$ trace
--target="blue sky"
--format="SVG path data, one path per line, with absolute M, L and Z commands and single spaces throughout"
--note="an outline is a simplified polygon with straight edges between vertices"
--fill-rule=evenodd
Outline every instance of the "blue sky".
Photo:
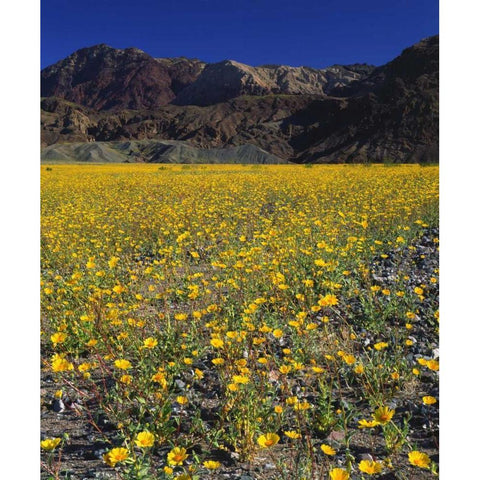
M 315 67 L 324 67 L 335 63 L 344 64 L 359 62 L 380 65 L 392 59 L 405 48 L 425 37 L 438 33 L 439 11 L 438 0 L 367 0 L 362 2 L 347 0 L 275 0 L 85 0 L 78 2 L 67 0 L 41 0 L 41 68 L 56 62 L 78 49 L 103 42 L 115 48 L 138 47 L 154 57 L 187 56 L 213 62 L 229 58 L 252 65 L 270 64 L 305 65 Z

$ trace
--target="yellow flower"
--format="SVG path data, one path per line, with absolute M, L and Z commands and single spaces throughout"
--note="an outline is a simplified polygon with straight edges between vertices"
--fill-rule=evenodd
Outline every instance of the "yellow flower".
M 113 269 L 117 264 L 120 259 L 118 257 L 112 256 L 108 262 L 108 264 L 109 268 Z
M 409 462 L 413 465 L 422 468 L 429 468 L 431 461 L 431 460 L 427 454 L 417 451 L 412 451 L 408 454 Z
M 48 438 L 40 442 L 41 447 L 43 450 L 50 451 L 54 450 L 59 444 L 61 442 L 61 438 Z
M 249 383 L 249 377 L 248 377 L 244 375 L 234 375 L 232 378 L 234 383 L 241 384 L 245 384 Z
M 217 461 L 209 460 L 203 462 L 203 466 L 206 468 L 210 470 L 213 470 L 219 468 L 221 465 L 221 463 Z
M 349 480 L 350 476 L 346 470 L 339 468 L 333 468 L 329 473 L 330 480 Z
M 439 362 L 435 360 L 428 360 L 426 363 L 427 368 L 433 371 L 438 371 L 439 369 Z
M 280 405 L 276 405 L 274 408 L 274 412 L 278 414 L 281 414 L 283 411 L 283 407 Z
M 354 372 L 357 374 L 361 374 L 364 373 L 364 369 L 363 365 L 360 364 L 358 365 L 354 368 Z
M 361 419 L 358 423 L 358 428 L 362 429 L 363 428 L 372 428 L 378 426 L 379 424 L 380 423 L 375 420 L 371 420 L 371 421 L 365 419 Z
M 295 403 L 294 408 L 294 410 L 299 411 L 303 410 L 307 410 L 311 408 L 311 404 L 307 401 L 303 402 Z
M 301 438 L 301 434 L 299 432 L 293 431 L 284 431 L 284 434 L 288 437 L 292 439 L 296 439 Z
M 336 296 L 331 294 L 328 294 L 326 295 L 318 301 L 318 304 L 323 307 L 328 306 L 333 306 L 338 304 L 338 300 Z
M 186 405 L 188 402 L 188 398 L 184 396 L 177 396 L 176 399 L 177 403 L 179 403 L 181 405 Z
M 103 455 L 103 459 L 107 465 L 112 466 L 110 467 L 115 467 L 116 464 L 125 461 L 128 457 L 128 450 L 125 448 L 114 448 L 109 452 Z
M 283 331 L 280 329 L 274 329 L 272 333 L 275 338 L 281 338 L 283 335 Z
M 277 434 L 273 433 L 262 434 L 257 440 L 257 443 L 263 448 L 268 448 L 273 446 L 277 444 L 280 439 L 280 438 Z
M 174 447 L 167 455 L 167 460 L 170 466 L 171 465 L 182 465 L 184 460 L 188 457 L 188 454 L 186 453 L 186 449 L 182 447 Z
M 53 344 L 56 345 L 62 343 L 66 340 L 67 336 L 67 334 L 63 332 L 57 332 L 50 337 L 50 338 Z
M 132 383 L 133 377 L 130 375 L 122 375 L 121 379 L 120 377 L 120 382 L 125 384 L 128 385 Z
M 323 443 L 320 447 L 321 449 L 326 455 L 333 456 L 337 453 L 335 449 L 334 450 L 331 446 L 324 444 Z
M 163 389 L 166 389 L 167 387 L 167 382 L 165 373 L 163 370 L 159 369 L 151 378 L 152 381 L 161 385 Z
M 362 460 L 359 464 L 358 466 L 360 471 L 361 471 L 369 475 L 371 475 L 379 473 L 382 471 L 382 464 L 379 462 L 372 461 L 366 460 Z
M 143 432 L 138 433 L 135 440 L 135 443 L 138 447 L 143 448 L 151 447 L 154 445 L 155 437 L 152 433 L 147 431 L 143 431 Z
M 117 368 L 122 370 L 126 370 L 131 368 L 132 366 L 130 361 L 123 359 L 117 359 L 114 363 Z
M 73 364 L 65 359 L 64 357 L 58 355 L 54 355 L 52 358 L 52 364 L 51 364 L 53 372 L 61 372 L 73 370 L 74 368 Z
M 95 268 L 96 264 L 95 263 L 93 260 L 89 260 L 86 264 L 86 267 L 87 269 L 91 269 Z
M 386 406 L 382 407 L 379 407 L 372 415 L 375 421 L 382 425 L 384 425 L 388 423 L 392 418 L 395 412 L 395 410 L 393 410 Z
M 432 405 L 436 403 L 437 403 L 437 401 L 435 397 L 431 396 L 424 396 L 423 395 L 422 400 L 425 405 Z
M 144 340 L 143 348 L 150 349 L 151 349 L 158 345 L 158 341 L 152 337 L 148 337 L 148 338 Z
M 218 311 L 219 309 L 219 308 L 216 304 L 212 304 L 207 307 L 207 312 L 211 313 L 214 312 Z
M 350 365 L 354 364 L 356 360 L 354 356 L 352 355 L 345 355 L 343 358 L 344 361 L 349 365 Z
M 94 365 L 87 362 L 85 363 L 83 363 L 78 366 L 78 371 L 83 373 L 84 372 L 88 372 Z
M 224 345 L 224 341 L 218 338 L 213 338 L 210 342 L 211 345 L 215 348 L 222 348 Z
M 379 351 L 387 347 L 388 347 L 388 343 L 384 342 L 379 342 L 375 344 L 374 345 L 375 350 Z

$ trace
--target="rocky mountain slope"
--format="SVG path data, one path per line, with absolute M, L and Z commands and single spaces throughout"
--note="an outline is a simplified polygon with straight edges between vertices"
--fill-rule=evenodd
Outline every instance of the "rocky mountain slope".
M 173 102 L 179 105 L 197 105 L 204 106 L 222 102 L 243 95 L 259 95 L 282 94 L 299 95 L 303 94 L 314 95 L 327 95 L 331 89 L 347 85 L 354 80 L 359 80 L 365 77 L 367 73 L 373 71 L 374 67 L 366 65 L 355 69 L 356 65 L 348 66 L 334 66 L 320 70 L 307 67 L 271 66 L 252 67 L 235 61 L 228 60 L 223 62 L 207 65 L 195 81 L 180 92 Z
M 202 148 L 237 146 L 248 144 L 256 145 L 274 155 L 287 160 L 294 157 L 295 153 L 289 142 L 294 135 L 302 132 L 304 128 L 292 124 L 290 120 L 292 114 L 306 108 L 314 97 L 306 96 L 272 96 L 254 97 L 242 96 L 226 102 L 204 107 L 167 105 L 156 110 L 142 111 L 123 110 L 116 112 L 100 112 L 56 98 L 46 98 L 42 100 L 42 142 L 44 146 L 56 143 L 77 142 L 136 140 L 171 140 L 186 141 L 194 146 Z
M 170 140 L 186 142 L 193 147 L 214 148 L 254 145 L 279 158 L 299 162 L 403 162 L 438 161 L 438 133 L 439 37 L 435 36 L 424 40 L 403 51 L 401 55 L 378 69 L 365 65 L 335 66 L 320 70 L 303 67 L 272 66 L 252 67 L 232 61 L 206 64 L 197 60 L 180 59 L 155 59 L 137 49 L 116 50 L 104 45 L 78 51 L 66 59 L 42 71 L 42 94 L 41 113 L 42 145 L 71 142 L 154 140 Z
M 202 61 L 183 58 L 156 59 L 136 48 L 116 49 L 103 44 L 78 50 L 65 59 L 41 71 L 41 97 L 55 96 L 85 106 L 99 110 L 126 108 L 131 109 L 153 109 L 169 103 L 175 98 L 177 93 L 196 79 L 206 65 Z
M 320 122 L 310 123 L 309 128 L 294 140 L 293 148 L 302 152 L 297 158 L 304 162 L 314 161 L 319 158 L 332 161 L 338 160 L 349 161 L 388 161 L 437 162 L 439 157 L 439 37 L 435 36 L 427 39 L 403 51 L 401 55 L 385 65 L 376 69 L 365 79 L 352 83 L 341 89 L 336 89 L 331 93 L 347 100 L 347 105 L 331 117 Z M 322 106 L 317 102 L 313 102 L 308 107 L 310 118 L 321 116 Z
M 78 50 L 64 60 L 44 69 L 41 74 L 41 97 L 56 96 L 97 110 L 128 109 L 153 109 L 171 102 L 181 105 L 209 105 L 222 102 L 243 95 L 294 94 L 314 94 L 323 95 L 333 88 L 346 85 L 355 80 L 361 80 L 375 68 L 368 65 L 333 66 L 325 69 L 315 69 L 307 67 L 292 67 L 280 65 L 253 67 L 231 60 L 208 64 L 195 59 L 179 58 L 154 58 L 137 48 L 117 49 L 102 44 Z
M 183 163 L 188 164 L 219 163 L 270 164 L 286 163 L 280 159 L 253 145 L 244 145 L 236 147 L 201 149 L 190 145 L 186 142 L 146 140 L 148 141 L 108 142 L 73 143 L 51 145 L 43 149 L 41 157 L 42 161 L 67 163 L 73 161 L 77 162 L 126 163 L 146 162 L 153 163 Z

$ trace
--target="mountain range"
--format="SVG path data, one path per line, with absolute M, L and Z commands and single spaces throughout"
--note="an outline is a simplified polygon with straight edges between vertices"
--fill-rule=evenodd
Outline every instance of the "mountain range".
M 155 58 L 136 48 L 116 49 L 103 44 L 79 50 L 41 71 L 41 131 L 43 159 L 61 158 L 82 161 L 92 160 L 86 153 L 108 149 L 123 154 L 106 156 L 114 161 L 182 161 L 191 162 L 220 160 L 230 162 L 232 152 L 247 152 L 243 161 L 265 163 L 288 161 L 303 163 L 386 162 L 438 162 L 439 82 L 439 36 L 434 36 L 423 40 L 405 50 L 389 63 L 379 67 L 365 64 L 335 65 L 322 69 L 276 65 L 251 66 L 231 60 L 211 63 L 185 58 Z M 98 148 L 80 146 L 94 142 L 99 143 Z M 131 145 L 125 158 L 125 145 Z

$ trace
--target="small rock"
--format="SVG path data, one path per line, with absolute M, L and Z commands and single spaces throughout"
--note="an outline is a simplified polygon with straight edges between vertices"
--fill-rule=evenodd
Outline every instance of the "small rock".
M 372 461 L 374 460 L 372 456 L 373 455 L 371 455 L 367 453 L 364 453 L 360 455 L 360 458 L 361 460 Z
M 52 403 L 52 408 L 54 412 L 58 413 L 62 413 L 65 409 L 65 405 L 62 399 L 55 399 Z
M 106 452 L 107 454 L 108 449 L 106 448 L 100 448 L 93 451 L 93 457 L 98 459 L 102 459 L 103 456 Z
M 186 384 L 182 380 L 178 379 L 175 380 L 175 384 L 179 389 L 183 390 L 185 388 Z
M 341 442 L 344 440 L 345 436 L 345 435 L 344 431 L 340 430 L 341 431 L 333 431 L 328 435 L 327 439 L 331 441 Z

